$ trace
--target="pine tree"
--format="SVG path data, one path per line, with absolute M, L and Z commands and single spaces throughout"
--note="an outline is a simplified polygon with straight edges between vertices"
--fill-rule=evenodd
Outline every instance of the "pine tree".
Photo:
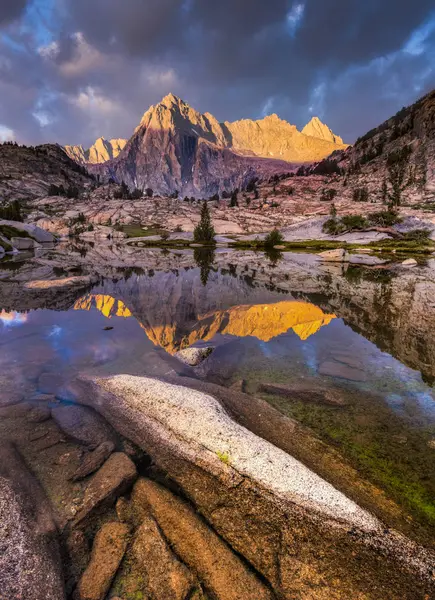
M 382 184 L 381 193 L 382 202 L 385 204 L 387 204 L 388 196 L 388 188 L 386 180 L 384 179 Z
M 235 190 L 231 195 L 230 207 L 237 207 L 238 205 L 238 190 Z
M 203 242 L 214 243 L 215 230 L 212 225 L 211 220 L 209 209 L 206 201 L 205 200 L 201 209 L 201 216 L 199 224 L 196 227 L 194 231 L 194 242 Z

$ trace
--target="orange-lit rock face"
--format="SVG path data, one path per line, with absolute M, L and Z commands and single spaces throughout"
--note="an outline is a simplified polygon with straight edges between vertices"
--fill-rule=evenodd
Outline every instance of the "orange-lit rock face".
M 77 301 L 74 306 L 74 310 L 90 310 L 94 305 L 105 317 L 110 318 L 114 316 L 123 317 L 130 317 L 133 315 L 121 300 L 117 300 L 109 295 L 98 294 L 96 295 L 87 295 Z
M 251 336 L 266 342 L 292 329 L 301 340 L 305 340 L 318 331 L 322 327 L 329 324 L 336 315 L 326 314 L 318 307 L 310 303 L 299 301 L 283 301 L 273 304 L 246 305 L 234 306 L 227 310 L 215 312 L 197 316 L 197 321 L 187 336 L 180 333 L 181 324 L 173 323 L 163 323 L 152 327 L 139 322 L 150 340 L 155 344 L 165 349 L 168 353 L 173 354 L 179 350 L 189 347 L 199 340 L 209 341 L 218 333 L 240 337 Z M 110 295 L 87 295 L 75 303 L 75 310 L 90 310 L 93 306 L 109 319 L 114 316 L 123 317 L 132 317 L 132 313 L 121 300 L 117 300 Z
M 225 312 L 222 320 L 229 320 L 220 333 L 233 335 L 239 337 L 252 336 L 266 342 L 279 335 L 291 329 L 296 333 L 301 340 L 305 340 L 311 335 L 315 333 L 323 326 L 329 324 L 336 315 L 327 315 L 318 307 L 310 303 L 294 301 L 285 301 L 274 304 L 263 304 L 251 306 L 236 306 Z

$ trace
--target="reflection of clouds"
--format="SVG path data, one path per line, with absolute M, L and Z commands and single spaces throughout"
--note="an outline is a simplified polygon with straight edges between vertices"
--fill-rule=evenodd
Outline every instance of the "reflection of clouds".
M 267 342 L 260 341 L 259 346 L 264 356 L 268 358 L 272 358 L 273 356 L 273 352 L 271 348 L 268 344 Z
M 57 337 L 62 333 L 62 329 L 61 327 L 57 325 L 53 325 L 48 334 L 48 337 Z
M 25 313 L 21 313 L 13 311 L 14 312 L 7 312 L 3 310 L 0 313 L 0 321 L 6 326 L 19 326 L 27 322 L 28 315 Z
M 385 398 L 389 406 L 393 409 L 398 409 L 403 407 L 404 399 L 400 394 L 394 393 L 390 393 L 385 396 Z
M 311 372 L 315 373 L 317 370 L 318 361 L 317 354 L 317 347 L 312 343 L 306 343 L 302 345 L 302 352 L 304 356 L 306 366 L 310 369 Z
M 385 396 L 388 406 L 396 412 L 408 418 L 418 418 L 423 415 L 425 419 L 429 418 L 432 423 L 435 416 L 435 401 L 433 393 L 429 390 L 419 390 L 421 391 L 409 392 L 405 392 L 405 394 L 395 393 L 390 393 Z
M 116 349 L 112 346 L 107 344 L 108 343 L 104 343 L 100 345 L 93 345 L 90 349 L 93 355 L 93 362 L 95 365 L 99 364 L 103 364 L 116 358 L 118 353 Z
M 422 391 L 412 394 L 413 399 L 423 411 L 424 411 L 425 415 L 430 415 L 431 417 L 435 416 L 435 401 L 433 393 L 428 390 L 426 391 Z

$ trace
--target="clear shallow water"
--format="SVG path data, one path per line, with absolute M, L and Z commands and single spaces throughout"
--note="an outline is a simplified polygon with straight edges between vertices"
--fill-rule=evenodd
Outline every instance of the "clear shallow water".
M 242 268 L 232 264 L 204 270 L 204 266 L 179 269 L 150 269 L 103 279 L 90 289 L 47 296 L 33 294 L 31 305 L 39 307 L 27 311 L 22 297 L 13 311 L 10 305 L 0 313 L 0 369 L 20 381 L 37 380 L 38 374 L 47 371 L 72 375 L 85 371 L 112 373 L 124 372 L 162 376 L 172 369 L 182 373 L 187 370 L 174 356 L 178 350 L 194 345 L 213 345 L 216 349 L 195 374 L 226 386 L 245 379 L 247 391 L 260 394 L 258 385 L 269 382 L 289 386 L 302 384 L 309 389 L 331 389 L 343 399 L 343 406 L 318 405 L 263 392 L 262 396 L 283 412 L 298 419 L 340 450 L 367 477 L 382 487 L 420 522 L 431 528 L 435 526 L 435 449 L 430 446 L 435 434 L 435 392 L 429 384 L 435 367 L 430 360 L 431 332 L 411 331 L 413 337 L 418 336 L 418 352 L 412 351 L 413 341 L 397 334 L 398 303 L 391 291 L 391 282 L 353 282 L 342 275 L 331 277 L 327 272 L 314 291 L 310 282 L 305 293 L 300 278 L 292 280 L 296 271 L 283 269 L 278 275 L 273 263 L 264 263 L 261 277 L 254 276 L 249 262 Z M 374 327 L 370 319 L 374 309 L 368 298 L 374 290 L 379 313 Z M 359 297 L 369 314 L 362 312 Z

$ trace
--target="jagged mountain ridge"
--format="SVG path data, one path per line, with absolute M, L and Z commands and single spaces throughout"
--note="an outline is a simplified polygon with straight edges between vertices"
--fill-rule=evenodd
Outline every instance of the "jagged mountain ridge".
M 238 153 L 266 158 L 275 158 L 291 162 L 311 162 L 321 160 L 339 147 L 346 147 L 341 137 L 334 134 L 328 126 L 322 123 L 318 117 L 313 117 L 309 123 L 300 131 L 293 125 L 273 114 L 258 120 L 245 119 L 233 122 L 226 121 L 221 123 L 210 113 L 201 114 L 173 94 L 169 94 L 158 104 L 149 108 L 145 113 L 135 133 L 143 126 L 149 126 L 155 112 L 161 113 L 161 106 L 168 108 L 177 107 L 179 114 L 174 124 L 183 130 L 196 133 L 204 139 L 221 147 L 228 148 Z M 64 146 L 68 155 L 79 162 L 97 164 L 116 158 L 127 143 L 127 139 L 115 139 L 107 140 L 101 136 L 87 151 L 82 145 Z
M 80 145 L 68 145 L 64 147 L 68 156 L 77 162 L 95 164 L 103 163 L 117 157 L 126 144 L 128 140 L 120 138 L 115 138 L 107 141 L 104 137 L 100 137 L 96 141 L 89 149 L 85 149 Z
M 243 121 L 220 123 L 209 113 L 201 114 L 173 94 L 169 94 L 158 104 L 147 110 L 135 132 L 117 158 L 97 166 L 95 172 L 119 181 L 123 180 L 131 187 L 150 187 L 161 194 L 171 194 L 176 190 L 183 195 L 209 195 L 245 186 L 252 177 L 268 177 L 273 174 L 291 171 L 297 163 L 314 161 L 326 157 L 333 151 L 346 146 L 303 134 L 295 127 L 273 115 L 259 121 Z

